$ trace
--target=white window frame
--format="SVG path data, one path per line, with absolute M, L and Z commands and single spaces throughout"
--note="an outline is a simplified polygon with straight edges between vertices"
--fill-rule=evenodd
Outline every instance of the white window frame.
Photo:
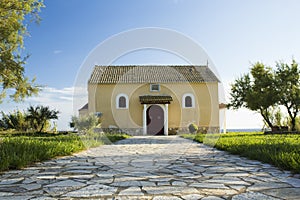
M 150 91 L 153 92 L 159 92 L 160 90 L 160 84 L 150 84 Z M 158 90 L 153 90 L 152 87 L 153 85 L 157 85 L 158 86 Z
M 119 93 L 116 97 L 116 108 L 119 109 L 128 109 L 129 103 L 128 96 L 126 94 L 122 93 L 120 95 Z M 119 107 L 119 98 L 121 97 L 125 97 L 126 107 Z
M 183 95 L 182 100 L 182 107 L 185 108 L 195 108 L 195 98 L 193 94 L 191 93 L 187 93 Z M 190 97 L 191 97 L 192 102 L 192 106 L 190 107 L 186 107 L 185 104 L 185 98 L 189 96 Z

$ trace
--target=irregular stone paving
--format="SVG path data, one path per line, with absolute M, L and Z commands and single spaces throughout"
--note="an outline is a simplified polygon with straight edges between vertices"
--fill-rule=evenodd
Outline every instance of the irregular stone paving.
M 96 148 L 67 157 L 60 158 L 36 164 L 23 170 L 8 171 L 0 175 L 0 200 L 11 200 L 18 199 L 22 200 L 33 199 L 37 200 L 48 199 L 113 199 L 117 200 L 130 199 L 177 200 L 181 199 L 190 200 L 196 199 L 207 200 L 216 200 L 229 199 L 234 200 L 257 199 L 266 200 L 289 199 L 300 199 L 300 182 L 299 175 L 294 175 L 289 172 L 280 170 L 270 165 L 236 156 L 175 136 L 148 136 L 144 137 L 135 137 L 120 141 L 114 145 L 107 145 Z

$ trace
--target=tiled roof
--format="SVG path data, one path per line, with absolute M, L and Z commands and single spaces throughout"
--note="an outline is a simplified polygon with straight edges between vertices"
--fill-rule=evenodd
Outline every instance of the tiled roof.
M 192 83 L 207 82 L 219 82 L 218 78 L 215 75 L 207 66 L 198 66 L 186 65 L 182 66 L 164 65 L 130 65 L 128 66 L 95 66 L 95 67 L 89 80 L 89 83 L 95 84 L 100 83 L 106 84 L 115 83 L 179 83 L 188 82 Z
M 139 96 L 140 102 L 143 104 L 170 104 L 171 101 L 173 101 L 172 97 L 168 95 L 141 95 L 143 96 Z

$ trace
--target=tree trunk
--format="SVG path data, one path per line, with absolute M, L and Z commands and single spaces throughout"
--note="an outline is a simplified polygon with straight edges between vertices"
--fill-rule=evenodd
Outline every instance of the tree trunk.
M 287 102 L 286 104 L 283 105 L 286 107 L 286 108 L 288 112 L 289 118 L 290 116 L 291 124 L 291 131 L 295 131 L 296 129 L 296 121 L 297 113 L 298 113 L 297 111 L 293 114 L 291 110 L 292 108 L 292 106 L 288 106 Z
M 266 110 L 265 112 L 267 113 L 265 113 L 264 114 L 264 110 L 262 109 L 260 109 L 260 114 L 261 114 L 263 118 L 271 129 L 273 129 L 274 126 L 273 125 L 270 120 L 268 115 Z
M 43 123 L 39 131 L 39 133 L 41 133 L 44 127 L 44 124 L 46 123 Z
M 292 116 L 294 117 L 291 117 L 291 131 L 296 131 L 296 117 Z

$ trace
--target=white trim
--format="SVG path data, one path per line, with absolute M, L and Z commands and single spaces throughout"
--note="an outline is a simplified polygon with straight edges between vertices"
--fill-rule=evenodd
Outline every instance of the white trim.
M 143 104 L 143 135 L 147 135 L 147 113 L 146 115 L 147 109 L 147 105 L 145 104 Z
M 195 108 L 195 98 L 193 94 L 191 93 L 187 93 L 183 95 L 182 100 L 182 108 Z M 188 96 L 190 96 L 192 101 L 192 107 L 186 107 L 185 104 L 185 98 Z
M 150 84 L 150 91 L 153 92 L 159 92 L 160 90 L 160 84 Z M 152 86 L 154 85 L 158 85 L 158 90 L 152 90 Z
M 165 106 L 164 113 L 165 111 L 164 116 L 164 135 L 168 135 L 168 104 L 165 104 Z
M 128 109 L 129 105 L 129 103 L 128 96 L 126 94 L 122 93 L 120 95 L 119 93 L 116 97 L 116 108 L 119 109 Z M 121 97 L 125 97 L 126 101 L 126 107 L 119 107 L 119 98 Z

